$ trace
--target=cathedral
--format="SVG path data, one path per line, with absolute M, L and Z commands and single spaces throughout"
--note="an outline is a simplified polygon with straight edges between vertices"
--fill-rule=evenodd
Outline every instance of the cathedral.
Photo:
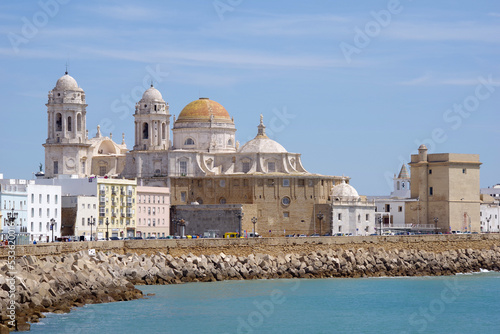
M 320 175 L 308 172 L 301 163 L 301 154 L 288 152 L 282 145 L 267 136 L 263 116 L 260 115 L 255 138 L 242 145 L 236 140 L 234 119 L 221 104 L 205 97 L 188 103 L 170 125 L 170 108 L 158 90 L 151 85 L 136 104 L 134 116 L 134 145 L 131 151 L 126 148 L 123 134 L 121 144 L 114 143 L 112 136 L 102 136 L 98 127 L 95 137 L 89 138 L 86 123 L 86 112 L 85 93 L 67 73 L 58 80 L 54 89 L 49 92 L 47 107 L 48 117 L 48 135 L 45 145 L 45 177 L 51 178 L 66 174 L 75 175 L 79 177 L 102 176 L 135 179 L 144 186 L 170 187 L 171 206 L 198 205 L 218 205 L 222 210 L 224 205 L 241 205 L 242 221 L 242 230 L 252 230 L 252 219 L 257 222 L 257 232 L 271 236 L 299 233 L 309 234 L 317 231 L 332 232 L 333 225 L 331 192 L 334 186 L 349 182 L 349 177 Z M 319 219 L 319 211 L 324 212 Z

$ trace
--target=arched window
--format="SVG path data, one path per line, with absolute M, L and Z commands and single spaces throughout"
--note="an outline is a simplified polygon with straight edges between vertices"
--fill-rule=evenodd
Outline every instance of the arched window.
M 62 115 L 59 113 L 57 113 L 56 116 L 56 131 L 62 131 Z
M 163 122 L 161 127 L 162 135 L 162 140 L 165 140 L 166 138 L 166 124 L 164 123 Z
M 229 139 L 227 144 L 228 146 L 232 146 L 233 144 L 233 143 L 232 139 Z
M 226 199 L 223 197 L 222 196 L 219 200 L 219 203 L 222 204 L 226 204 Z
M 195 143 L 193 139 L 191 138 L 187 138 L 185 141 L 184 145 L 194 145 Z
M 154 111 L 157 111 L 157 105 L 154 105 Z
M 82 131 L 82 119 L 81 114 L 77 114 L 77 131 Z
M 400 181 L 397 181 L 397 190 L 400 190 Z
M 70 115 L 67 120 L 67 127 L 68 131 L 72 131 L 72 119 Z
M 143 126 L 143 139 L 148 139 L 149 137 L 149 127 L 148 123 L 144 123 Z

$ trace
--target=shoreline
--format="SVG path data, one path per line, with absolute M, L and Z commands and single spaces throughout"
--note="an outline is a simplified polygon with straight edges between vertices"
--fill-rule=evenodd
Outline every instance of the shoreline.
M 441 245 L 428 246 L 436 251 L 419 250 L 414 247 L 404 247 L 396 242 L 374 246 L 350 244 L 340 245 L 326 245 L 318 244 L 256 247 L 225 245 L 227 253 L 221 252 L 219 247 L 209 249 L 195 248 L 186 255 L 184 250 L 179 256 L 163 253 L 157 249 L 154 254 L 120 253 L 96 251 L 95 257 L 84 251 L 51 256 L 39 256 L 27 255 L 19 256 L 16 261 L 17 285 L 16 325 L 18 330 L 29 330 L 30 324 L 44 317 L 43 312 L 68 313 L 72 308 L 88 304 L 130 300 L 145 297 L 134 285 L 156 285 L 233 280 L 296 278 L 316 278 L 339 277 L 347 278 L 370 277 L 441 276 L 477 272 L 481 269 L 500 272 L 500 247 L 495 240 L 492 244 L 486 242 L 483 249 L 445 247 L 443 251 Z M 6 309 L 8 298 L 5 291 L 6 283 L 1 281 L 0 302 L 2 309 Z M 0 333 L 6 333 L 7 318 L 3 315 Z M 7 261 L 0 259 L 0 267 L 4 270 Z M 168 252 L 174 253 L 179 250 L 167 248 Z M 266 250 L 267 254 L 259 251 Z

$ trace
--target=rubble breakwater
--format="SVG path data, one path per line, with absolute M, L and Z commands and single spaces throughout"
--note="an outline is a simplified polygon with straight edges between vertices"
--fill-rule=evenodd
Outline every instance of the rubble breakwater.
M 482 269 L 500 271 L 500 246 L 492 245 L 487 249 L 453 249 L 438 251 L 376 247 L 329 248 L 303 252 L 270 254 L 254 253 L 241 256 L 223 253 L 207 255 L 190 253 L 174 256 L 160 252 L 140 255 L 136 253 L 119 254 L 109 251 L 97 251 L 95 255 L 86 251 L 49 256 L 24 255 L 17 258 L 15 266 L 7 260 L 0 260 L 0 267 L 3 273 L 0 277 L 0 306 L 2 310 L 0 333 L 8 332 L 8 326 L 12 324 L 8 307 L 15 306 L 15 322 L 18 330 L 29 330 L 29 322 L 37 322 L 45 312 L 65 313 L 74 307 L 86 304 L 110 302 L 142 298 L 142 293 L 133 285 L 174 284 L 186 282 L 204 282 L 243 279 L 356 277 L 447 275 L 469 272 L 476 272 Z M 9 272 L 15 277 L 15 281 L 9 281 Z

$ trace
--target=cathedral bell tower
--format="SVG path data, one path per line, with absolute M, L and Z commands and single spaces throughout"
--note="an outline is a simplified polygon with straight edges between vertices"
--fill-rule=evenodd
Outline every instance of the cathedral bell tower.
M 169 135 L 170 121 L 169 106 L 164 101 L 160 92 L 152 86 L 145 91 L 141 99 L 136 105 L 134 117 L 135 119 L 135 144 L 133 148 L 134 151 L 150 151 L 167 150 L 169 147 Z
M 58 79 L 55 87 L 48 94 L 47 112 L 48 118 L 48 133 L 46 141 L 43 145 L 45 148 L 45 175 L 49 178 L 55 177 L 59 174 L 85 174 L 86 168 L 86 157 L 87 149 L 90 145 L 88 142 L 86 126 L 86 113 L 85 92 L 78 85 L 75 79 L 66 73 L 62 77 Z

